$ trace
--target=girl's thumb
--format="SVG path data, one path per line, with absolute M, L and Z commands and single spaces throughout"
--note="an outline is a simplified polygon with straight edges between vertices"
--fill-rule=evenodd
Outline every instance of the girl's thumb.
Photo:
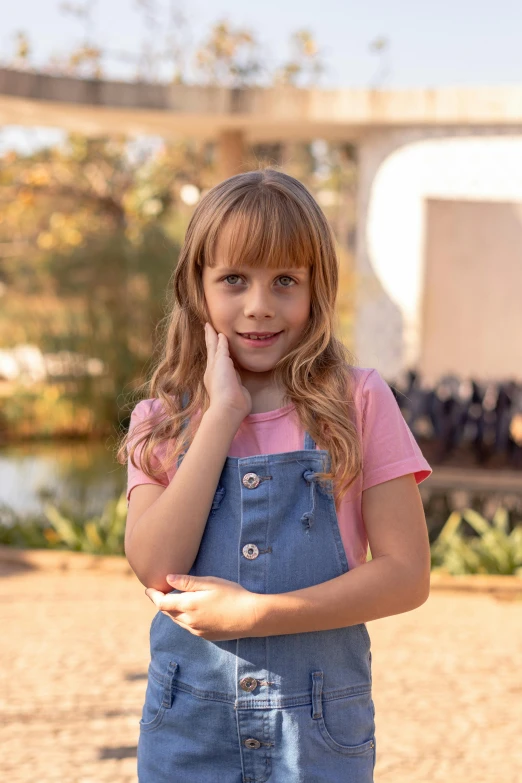
M 204 589 L 208 589 L 208 584 L 205 577 L 197 577 L 190 575 L 183 575 L 169 574 L 166 578 L 167 581 L 173 585 L 179 590 L 184 591 L 195 591 Z

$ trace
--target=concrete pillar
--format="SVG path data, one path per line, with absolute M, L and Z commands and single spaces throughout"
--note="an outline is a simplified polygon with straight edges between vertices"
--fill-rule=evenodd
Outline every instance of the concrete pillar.
M 379 170 L 385 161 L 396 151 L 402 147 L 431 136 L 433 130 L 422 128 L 389 128 L 369 131 L 358 139 L 357 241 L 356 262 L 357 271 L 354 342 L 354 352 L 360 366 L 377 368 L 386 378 L 394 378 L 405 369 L 418 364 L 418 352 L 419 344 L 417 327 L 405 321 L 404 304 L 391 297 L 384 284 L 379 269 L 375 267 L 374 249 L 371 245 L 370 237 L 376 230 L 370 210 L 375 181 Z M 401 275 L 401 255 L 398 247 L 396 274 Z M 441 128 L 436 131 L 442 135 L 445 129 Z
M 217 145 L 217 168 L 218 182 L 241 172 L 244 168 L 246 157 L 244 138 L 243 132 L 239 130 L 224 130 L 219 134 Z

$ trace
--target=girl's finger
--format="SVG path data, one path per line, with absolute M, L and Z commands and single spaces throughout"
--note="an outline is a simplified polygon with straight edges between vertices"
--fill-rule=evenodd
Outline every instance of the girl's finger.
M 164 604 L 166 603 L 161 603 L 163 604 L 158 605 L 158 610 L 165 614 L 174 615 L 176 615 L 182 613 L 182 610 L 178 608 L 173 606 L 168 606 Z
M 160 610 L 162 614 L 163 614 L 168 617 L 175 622 L 179 624 L 183 624 L 183 621 L 178 618 L 182 616 L 182 613 L 177 613 L 173 611 L 161 610 Z
M 145 593 L 150 600 L 157 605 L 165 596 L 165 594 L 159 591 L 154 588 L 146 588 Z
M 170 601 L 168 596 L 160 591 L 157 591 L 152 588 L 149 588 L 146 593 L 150 599 L 160 611 L 180 611 L 179 607 L 176 605 L 176 601 L 172 602 L 177 596 L 170 596 Z
M 218 343 L 217 347 L 220 348 L 223 352 L 228 353 L 228 341 L 224 333 L 219 333 L 218 336 Z
M 220 354 L 223 350 L 223 338 L 224 340 L 222 333 L 218 333 L 216 338 L 215 351 L 215 355 L 219 352 Z
M 163 609 L 162 608 L 161 613 L 169 617 L 176 622 L 180 624 L 184 624 L 184 618 L 186 621 L 186 616 L 182 612 L 178 612 L 171 610 L 171 611 Z
M 180 612 L 186 611 L 188 605 L 192 600 L 190 592 L 179 592 L 177 593 L 169 593 L 163 596 L 158 603 L 158 607 L 162 610 Z
M 172 617 L 171 615 L 171 619 L 178 625 L 183 628 L 192 633 L 192 631 L 191 627 L 177 617 Z
M 209 324 L 207 328 L 206 335 L 207 360 L 209 366 L 212 362 L 216 353 L 217 345 L 217 341 L 216 334 L 210 324 Z

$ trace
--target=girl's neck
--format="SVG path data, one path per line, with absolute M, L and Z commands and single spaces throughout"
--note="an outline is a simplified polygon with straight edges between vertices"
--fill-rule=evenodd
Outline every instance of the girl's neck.
M 278 409 L 285 405 L 284 396 L 284 390 L 274 384 L 272 375 L 268 373 L 251 373 L 240 370 L 241 379 L 242 383 L 249 392 L 252 399 L 252 406 L 251 413 L 263 413 Z
M 252 408 L 250 412 L 251 414 L 269 412 L 285 406 L 281 392 L 276 396 L 267 394 L 252 396 Z

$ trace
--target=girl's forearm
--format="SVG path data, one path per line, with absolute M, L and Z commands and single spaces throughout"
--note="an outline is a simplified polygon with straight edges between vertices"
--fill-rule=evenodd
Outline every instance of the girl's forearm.
M 251 636 L 258 637 L 334 629 L 362 623 L 415 609 L 424 603 L 429 595 L 429 566 L 411 568 L 389 556 L 383 556 L 372 560 L 328 581 L 299 590 L 278 594 L 256 594 L 253 614 L 255 618 Z
M 170 592 L 172 588 L 165 579 L 168 573 L 187 574 L 195 561 L 221 472 L 232 441 L 241 422 L 233 414 L 209 408 L 204 414 L 193 440 L 171 482 L 160 496 L 137 520 L 125 546 L 125 554 L 138 579 L 147 587 L 152 587 L 163 592 Z

